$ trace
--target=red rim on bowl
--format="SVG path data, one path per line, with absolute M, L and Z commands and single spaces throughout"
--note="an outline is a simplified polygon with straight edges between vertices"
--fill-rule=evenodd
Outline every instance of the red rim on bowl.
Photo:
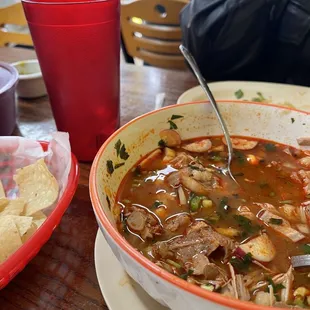
M 218 293 L 208 291 L 187 282 L 159 267 L 145 257 L 133 248 L 114 227 L 101 207 L 99 196 L 97 189 L 96 172 L 99 166 L 99 161 L 107 146 L 111 140 L 130 125 L 141 119 L 153 114 L 161 110 L 172 109 L 176 107 L 174 106 L 169 106 L 153 111 L 147 113 L 134 119 L 126 124 L 109 137 L 99 150 L 95 158 L 91 169 L 89 183 L 91 200 L 95 214 L 106 231 L 118 246 L 129 256 L 140 264 L 150 272 L 181 289 L 186 291 L 196 296 L 227 307 L 243 310 L 267 310 L 273 308 L 272 307 L 257 305 L 251 302 L 242 301 L 224 296 Z M 290 108 L 271 104 L 244 101 L 230 100 L 218 100 L 218 102 L 225 103 L 229 102 L 230 103 L 259 105 L 263 106 L 274 107 L 285 110 L 300 112 L 306 115 L 310 115 L 310 112 Z M 195 102 L 179 104 L 176 106 L 183 106 L 192 104 L 209 103 L 208 101 L 198 101 Z
M 14 253 L 4 262 L 0 266 L 0 289 L 4 288 L 17 274 L 23 270 L 28 263 L 39 251 L 43 245 L 47 242 L 54 230 L 58 225 L 62 217 L 69 205 L 77 188 L 79 176 L 79 168 L 77 160 L 75 156 L 71 153 L 71 167 L 68 178 L 68 182 L 62 196 L 58 202 L 55 208 L 47 218 L 45 221 L 29 239 Z M 46 150 L 48 146 L 48 142 L 40 142 L 44 150 Z

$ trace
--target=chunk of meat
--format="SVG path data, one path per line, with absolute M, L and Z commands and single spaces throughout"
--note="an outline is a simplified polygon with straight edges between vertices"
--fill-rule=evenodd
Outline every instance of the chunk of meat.
M 182 145 L 182 148 L 190 152 L 200 153 L 207 152 L 210 148 L 211 150 L 212 145 L 211 141 L 208 139 L 204 139 L 190 143 Z
M 283 276 L 282 285 L 283 283 L 284 288 L 281 290 L 280 295 L 281 301 L 288 303 L 292 296 L 292 291 L 294 278 L 293 273 L 293 268 L 291 265 L 289 269 Z
M 234 297 L 238 299 L 246 301 L 250 300 L 250 294 L 248 289 L 245 284 L 244 277 L 243 275 L 238 274 L 236 275 L 233 267 L 230 263 L 228 264 L 231 275 L 232 281 L 232 285 L 234 293 Z
M 193 169 L 189 167 L 183 167 L 180 171 L 172 172 L 167 178 L 167 180 L 171 186 L 175 188 L 182 184 L 184 187 L 198 195 L 206 195 L 213 189 L 220 187 L 220 180 L 217 176 L 212 173 L 212 171 L 201 166 L 200 166 L 199 170 Z
M 247 218 L 252 221 L 256 219 L 256 218 L 255 214 L 251 212 L 249 208 L 246 206 L 239 206 L 237 212 L 238 210 L 239 215 L 243 216 Z
M 301 179 L 303 184 L 303 188 L 306 195 L 310 195 L 310 171 L 300 170 L 299 172 L 298 170 L 298 175 L 299 175 Z
M 279 216 L 279 213 L 277 209 L 271 204 L 267 203 L 253 203 L 256 205 L 260 207 L 265 210 L 272 212 L 274 214 L 278 214 Z
M 250 150 L 256 147 L 258 143 L 258 141 L 249 140 L 241 138 L 231 138 L 232 145 L 234 149 L 241 150 Z M 225 137 L 223 137 L 222 140 L 225 145 L 227 145 Z
M 301 158 L 299 161 L 299 163 L 303 166 L 307 168 L 310 168 L 310 156 L 308 156 Z
M 181 152 L 177 154 L 177 156 L 170 161 L 169 164 L 173 166 L 174 168 L 179 169 L 186 167 L 192 162 L 194 161 L 194 158 L 188 154 L 185 153 L 185 152 Z
M 178 237 L 166 242 L 168 246 L 168 251 L 172 252 L 176 257 L 178 261 L 182 261 L 184 263 L 192 261 L 192 258 L 198 253 L 204 254 L 205 256 L 209 256 L 213 252 L 221 246 L 225 251 L 225 260 L 231 254 L 235 247 L 235 242 L 231 239 L 227 237 L 221 235 L 214 231 L 211 226 L 202 221 L 197 221 L 191 225 L 184 236 Z M 159 253 L 155 248 L 155 254 Z M 156 249 L 158 246 L 156 244 Z
M 175 232 L 181 228 L 184 228 L 188 226 L 191 222 L 191 218 L 188 214 L 184 213 L 179 214 L 175 215 L 174 215 L 166 220 L 165 229 L 171 231 L 171 232 Z
M 310 137 L 299 137 L 301 138 L 297 138 L 297 143 L 302 146 L 310 146 Z
M 126 221 L 128 228 L 141 236 L 144 240 L 149 238 L 151 239 L 156 235 L 161 235 L 163 231 L 162 225 L 160 223 L 157 217 L 149 211 L 146 209 L 141 208 L 137 207 L 132 207 L 132 209 L 127 213 L 124 215 L 127 217 L 127 221 Z

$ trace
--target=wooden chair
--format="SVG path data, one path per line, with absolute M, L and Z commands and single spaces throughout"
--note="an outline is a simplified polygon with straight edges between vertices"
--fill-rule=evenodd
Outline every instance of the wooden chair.
M 179 46 L 181 42 L 181 30 L 179 22 L 179 14 L 182 9 L 188 2 L 188 0 L 138 0 L 130 3 L 121 5 L 121 19 L 122 45 L 124 52 L 125 59 L 130 62 L 130 57 L 135 57 L 143 60 L 146 64 L 163 68 L 178 69 L 182 69 L 186 68 L 184 59 L 179 50 Z
M 21 3 L 17 3 L 7 7 L 0 8 L 0 47 L 10 43 L 24 45 L 33 45 L 30 33 L 22 33 L 8 30 L 8 27 L 3 26 L 6 25 L 27 26 L 27 22 L 24 13 L 23 8 Z

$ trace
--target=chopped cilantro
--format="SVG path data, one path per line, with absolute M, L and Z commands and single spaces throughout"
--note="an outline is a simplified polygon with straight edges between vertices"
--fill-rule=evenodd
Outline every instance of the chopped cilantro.
M 129 154 L 127 153 L 125 145 L 123 144 L 120 150 L 120 158 L 124 160 L 127 160 L 129 158 Z
M 170 125 L 170 129 L 178 129 L 177 125 L 171 120 L 168 120 L 168 122 Z
M 117 153 L 117 157 L 118 157 L 120 153 L 121 143 L 122 145 L 120 138 L 115 144 L 114 148 L 116 149 Z
M 243 98 L 244 96 L 244 94 L 242 90 L 240 89 L 238 90 L 234 93 L 236 98 L 239 99 Z
M 273 152 L 276 151 L 277 147 L 272 143 L 266 143 L 265 146 L 265 150 L 269 152 Z
M 179 115 L 172 115 L 171 118 L 171 120 L 180 119 L 178 118 L 183 118 L 183 116 Z
M 161 139 L 160 141 L 159 139 L 158 146 L 161 147 L 165 147 L 166 145 L 165 141 Z
M 305 244 L 303 245 L 302 246 L 302 250 L 304 253 L 305 254 L 310 254 L 310 244 Z
M 159 206 L 163 204 L 163 203 L 157 200 L 152 204 L 151 209 L 155 209 L 159 207 Z
M 114 169 L 117 169 L 125 164 L 124 162 L 116 164 L 115 163 Z
M 257 102 L 262 102 L 266 100 L 264 96 L 263 96 L 261 92 L 257 92 L 258 97 L 256 97 L 252 98 L 252 101 Z
M 271 218 L 269 221 L 270 224 L 277 225 L 282 225 L 283 224 L 283 220 L 281 219 L 275 218 Z
M 244 258 L 236 257 L 238 256 L 233 256 L 230 261 L 230 262 L 236 270 L 240 272 L 241 271 L 247 271 L 252 261 L 252 257 L 251 253 L 247 253 L 247 254 L 242 257 Z
M 268 278 L 267 281 L 269 282 L 269 286 L 270 284 L 273 288 L 274 294 L 276 294 L 281 290 L 285 288 L 286 287 L 282 284 L 275 284 L 271 278 Z M 269 292 L 269 288 L 267 288 L 268 293 Z
M 252 234 L 260 230 L 260 226 L 256 225 L 253 225 L 252 221 L 249 219 L 241 215 L 234 215 L 234 219 L 238 222 L 239 226 L 242 227 L 242 228 L 246 234 Z
M 239 164 L 244 164 L 246 162 L 246 158 L 245 154 L 241 153 L 243 152 L 238 151 L 234 151 L 234 155 L 238 161 Z
M 188 276 L 191 276 L 193 274 L 194 270 L 190 269 L 189 269 L 187 273 L 179 275 L 181 276 L 179 277 L 185 280 L 187 280 Z
M 107 160 L 106 164 L 108 173 L 111 175 L 114 171 L 113 162 L 111 160 Z

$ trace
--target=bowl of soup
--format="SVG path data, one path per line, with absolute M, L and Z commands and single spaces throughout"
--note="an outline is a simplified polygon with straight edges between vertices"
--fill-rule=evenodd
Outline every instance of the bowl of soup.
M 100 228 L 113 252 L 129 275 L 144 288 L 147 293 L 163 305 L 173 309 L 263 309 L 269 306 L 281 308 L 294 307 L 310 308 L 310 268 L 292 268 L 291 257 L 310 253 L 310 113 L 277 106 L 258 103 L 222 101 L 219 105 L 232 137 L 234 152 L 231 169 L 237 184 L 221 173 L 220 167 L 225 167 L 228 157 L 226 142 L 211 106 L 208 102 L 190 103 L 166 107 L 138 117 L 119 129 L 104 143 L 93 162 L 90 178 L 90 194 L 95 214 Z

